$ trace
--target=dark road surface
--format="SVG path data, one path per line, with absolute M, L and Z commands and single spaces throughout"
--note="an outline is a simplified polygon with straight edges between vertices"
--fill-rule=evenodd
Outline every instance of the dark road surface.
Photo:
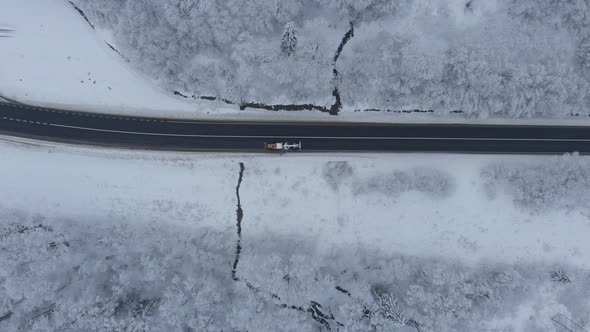
M 590 127 L 574 126 L 526 126 L 486 125 L 372 124 L 362 123 L 226 121 L 197 121 L 139 117 L 67 111 L 0 102 L 0 134 L 70 143 L 148 149 L 190 151 L 231 151 L 264 152 L 264 142 L 302 142 L 302 152 L 331 151 L 448 152 L 484 153 L 562 153 L 571 152 L 590 153 Z

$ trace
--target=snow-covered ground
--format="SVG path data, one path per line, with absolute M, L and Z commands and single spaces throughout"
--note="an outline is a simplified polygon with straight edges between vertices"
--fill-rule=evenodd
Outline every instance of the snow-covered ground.
M 26 2 L 15 0 L 3 0 L 0 15 L 0 26 L 10 27 L 14 31 L 10 33 L 10 37 L 0 39 L 0 95 L 28 103 L 51 106 L 74 107 L 81 110 L 139 114 L 166 115 L 186 114 L 190 116 L 200 112 L 194 104 L 189 104 L 165 93 L 157 87 L 157 83 L 130 69 L 127 63 L 106 45 L 104 39 L 92 29 L 67 1 L 51 0 L 38 2 L 33 6 Z
M 12 311 L 12 318 L 0 322 L 9 330 L 20 328 L 42 331 L 58 327 L 78 330 L 93 326 L 133 330 L 147 324 L 149 330 L 189 326 L 196 330 L 242 329 L 300 331 L 321 325 L 306 311 L 310 301 L 316 301 L 333 314 L 332 326 L 338 322 L 348 331 L 366 330 L 370 324 L 386 331 L 404 325 L 385 318 L 384 302 L 393 302 L 406 313 L 402 322 L 417 321 L 424 331 L 473 331 L 504 327 L 515 331 L 551 329 L 551 317 L 559 312 L 583 324 L 590 316 L 587 276 L 589 257 L 590 206 L 581 198 L 590 196 L 590 162 L 585 156 L 547 157 L 430 155 L 333 155 L 324 157 L 301 155 L 274 156 L 135 152 L 50 145 L 33 141 L 15 142 L 0 142 L 0 175 L 0 261 L 0 316 Z M 238 282 L 231 279 L 236 243 L 236 190 L 241 162 L 245 166 L 239 192 L 243 216 L 241 223 L 241 254 L 237 268 Z M 283 309 L 282 303 L 305 307 L 303 311 Z M 362 319 L 363 306 L 371 308 L 372 318 Z M 336 285 L 351 293 L 349 297 L 335 289 Z

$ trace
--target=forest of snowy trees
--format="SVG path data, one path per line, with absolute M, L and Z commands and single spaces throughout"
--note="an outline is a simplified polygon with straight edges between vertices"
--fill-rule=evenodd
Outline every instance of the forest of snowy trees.
M 583 324 L 587 318 L 590 290 L 586 273 L 572 268 L 557 269 L 553 266 L 531 265 L 469 267 L 449 261 L 399 256 L 392 257 L 361 248 L 340 250 L 338 254 L 320 255 L 312 242 L 301 238 L 269 236 L 262 238 L 249 237 L 243 244 L 242 258 L 237 271 L 238 281 L 232 279 L 230 272 L 234 255 L 235 233 L 223 233 L 212 229 L 179 227 L 163 221 L 147 224 L 100 219 L 92 221 L 52 219 L 4 209 L 1 213 L 0 242 L 0 330 L 5 331 L 349 331 L 454 331 L 521 331 L 509 322 L 519 306 L 530 302 L 537 308 L 527 323 L 528 331 L 552 331 L 553 327 L 550 317 L 559 312 Z M 500 323 L 503 317 L 509 318 L 505 324 Z
M 590 99 L 587 94 L 590 84 L 590 2 L 583 0 L 451 0 L 447 1 L 427 0 L 251 0 L 107 0 L 101 1 L 75 0 L 94 25 L 113 31 L 117 46 L 134 67 L 156 78 L 169 90 L 179 90 L 188 94 L 217 96 L 238 102 L 279 103 L 311 103 L 329 106 L 333 101 L 332 90 L 338 87 L 345 110 L 369 108 L 388 109 L 431 109 L 440 114 L 458 111 L 479 117 L 565 117 L 572 114 L 587 115 Z M 355 30 L 335 64 L 335 53 L 351 23 Z
M 574 207 L 582 207 L 589 209 L 588 197 L 590 197 L 590 163 L 587 159 L 574 154 L 553 159 L 549 162 L 541 164 L 513 166 L 515 165 L 494 164 L 483 169 L 482 174 L 488 181 L 488 191 L 491 197 L 495 197 L 500 190 L 508 193 L 514 198 L 514 202 L 531 211 L 540 212 L 555 209 L 570 209 Z
M 252 216 L 254 208 L 245 196 L 242 179 L 265 174 L 259 171 L 243 172 L 249 165 L 236 164 L 238 209 L 227 214 L 211 214 L 205 205 L 196 205 L 200 210 L 190 212 L 190 222 L 176 223 L 173 216 L 187 213 L 186 207 L 172 213 L 174 204 L 155 201 L 146 207 L 152 216 L 166 210 L 167 219 L 137 220 L 134 211 L 90 219 L 49 217 L 0 206 L 0 330 L 7 331 L 384 331 L 414 332 L 441 331 L 554 331 L 554 316 L 587 328 L 590 316 L 590 278 L 587 270 L 557 262 L 520 262 L 512 264 L 491 261 L 471 266 L 448 257 L 418 257 L 387 253 L 368 245 L 339 246 L 328 251 L 322 250 L 314 237 L 269 232 L 241 234 L 256 222 Z M 490 164 L 482 169 L 482 176 L 490 181 L 490 192 L 504 190 L 519 205 L 540 213 L 540 207 L 565 210 L 572 208 L 553 198 L 558 197 L 583 207 L 588 193 L 590 174 L 587 160 L 575 155 L 552 158 L 546 165 L 538 162 Z M 434 168 L 410 168 L 370 175 L 358 175 L 357 164 L 342 161 L 325 163 L 316 181 L 338 192 L 349 190 L 355 195 L 375 195 L 395 199 L 410 192 L 419 192 L 436 200 L 448 199 L 455 189 L 452 176 Z M 237 215 L 238 226 L 215 228 L 204 225 L 205 219 Z M 215 220 L 208 223 L 227 224 L 227 220 Z M 581 329 L 560 331 L 586 331 Z

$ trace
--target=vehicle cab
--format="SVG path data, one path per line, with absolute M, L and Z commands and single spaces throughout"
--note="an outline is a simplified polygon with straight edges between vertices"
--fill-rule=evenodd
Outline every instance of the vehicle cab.
M 297 142 L 299 143 L 278 142 L 269 143 L 265 142 L 264 145 L 265 150 L 276 151 L 283 153 L 289 150 L 301 150 L 301 141 Z

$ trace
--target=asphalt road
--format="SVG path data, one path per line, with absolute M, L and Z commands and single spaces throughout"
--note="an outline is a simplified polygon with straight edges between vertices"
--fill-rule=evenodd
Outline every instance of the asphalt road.
M 231 151 L 264 152 L 264 142 L 301 142 L 303 152 L 337 151 L 442 152 L 490 153 L 564 153 L 569 152 L 590 153 L 590 127 L 574 126 L 516 126 L 494 125 L 398 124 L 334 123 L 320 122 L 198 121 L 126 116 L 68 111 L 0 102 L 0 134 L 60 142 L 145 149 L 191 151 Z

